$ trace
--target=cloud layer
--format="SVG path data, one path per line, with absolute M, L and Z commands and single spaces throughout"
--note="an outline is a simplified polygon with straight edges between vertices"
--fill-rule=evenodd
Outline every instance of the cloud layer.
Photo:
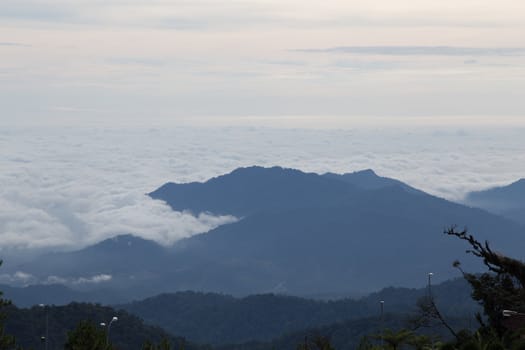
M 308 52 L 346 53 L 351 54 L 370 55 L 405 56 L 465 56 L 469 57 L 488 56 L 521 56 L 525 55 L 525 48 L 512 48 L 498 47 L 492 48 L 470 47 L 433 46 L 347 46 L 337 47 L 321 49 L 304 49 L 299 51 Z
M 87 277 L 67 278 L 53 275 L 49 276 L 45 279 L 41 279 L 31 274 L 21 271 L 17 271 L 11 274 L 7 273 L 0 274 L 0 284 L 7 284 L 18 287 L 25 287 L 30 285 L 41 284 L 47 285 L 60 284 L 68 285 L 73 287 L 78 286 L 99 284 L 111 281 L 113 277 L 108 274 L 100 274 Z
M 167 182 L 203 181 L 242 166 L 256 165 L 269 166 L 278 165 L 321 173 L 329 171 L 342 173 L 371 168 L 381 175 L 397 178 L 425 191 L 451 199 L 460 199 L 465 192 L 508 183 L 525 176 L 525 142 L 521 136 L 525 130 L 523 126 L 471 128 L 463 126 L 410 126 L 396 127 L 394 122 L 388 127 L 377 127 L 372 122 L 354 127 L 348 125 L 340 129 L 307 129 L 256 127 L 223 127 L 107 128 L 77 128 L 5 129 L 0 132 L 0 184 L 0 238 L 4 252 L 14 247 L 68 249 L 81 247 L 118 234 L 131 233 L 166 244 L 235 220 L 229 216 L 216 217 L 212 214 L 175 212 L 161 202 L 152 200 L 144 194 Z

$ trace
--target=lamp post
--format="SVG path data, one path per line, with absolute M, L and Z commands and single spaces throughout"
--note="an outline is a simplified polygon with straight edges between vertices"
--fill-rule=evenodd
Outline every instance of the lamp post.
M 110 331 L 112 323 L 118 321 L 118 317 L 114 316 L 110 321 L 107 326 L 106 344 L 108 345 L 109 343 Z M 105 323 L 102 323 L 100 324 L 105 326 Z
M 48 323 L 49 325 L 48 319 L 49 321 L 48 314 L 48 309 L 46 305 L 44 304 L 39 304 L 39 307 L 44 308 L 45 312 L 45 321 L 46 325 L 45 332 L 45 336 L 40 338 L 43 339 L 45 346 L 45 350 L 48 350 Z
M 430 304 L 435 307 L 432 297 L 431 283 L 431 279 L 434 273 L 430 272 L 428 274 L 428 299 Z M 434 344 L 432 338 L 431 341 L 431 350 L 434 350 Z
M 381 329 L 381 333 L 383 333 L 381 337 L 381 346 L 384 347 L 384 300 L 381 300 L 380 303 L 380 315 Z
M 525 316 L 525 314 L 514 310 L 510 310 L 504 309 L 506 310 L 502 310 L 502 314 L 504 317 L 521 316 Z
M 429 298 L 433 297 L 432 296 L 431 287 L 431 278 L 433 275 L 432 271 L 431 273 L 430 271 L 428 274 L 428 290 Z

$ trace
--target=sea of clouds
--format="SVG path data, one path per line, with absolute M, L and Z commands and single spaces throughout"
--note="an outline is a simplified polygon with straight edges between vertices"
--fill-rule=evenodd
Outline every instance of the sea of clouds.
M 396 178 L 432 194 L 452 200 L 460 200 L 466 192 L 509 183 L 525 176 L 525 141 L 523 128 L 398 127 L 367 127 L 312 129 L 299 128 L 200 126 L 150 128 L 146 127 L 13 127 L 0 130 L 0 247 L 5 255 L 15 251 L 76 249 L 119 234 L 130 233 L 168 245 L 178 240 L 238 220 L 231 216 L 217 216 L 212 213 L 175 212 L 162 202 L 153 200 L 145 195 L 168 181 L 180 182 L 201 181 L 229 172 L 237 167 L 254 165 L 291 167 L 310 172 L 324 173 L 328 171 L 341 173 L 373 168 L 379 175 Z

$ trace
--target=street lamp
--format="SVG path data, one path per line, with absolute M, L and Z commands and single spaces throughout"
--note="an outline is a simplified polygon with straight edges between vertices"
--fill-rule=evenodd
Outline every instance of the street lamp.
M 428 295 L 429 301 L 434 308 L 435 308 L 435 306 L 432 298 L 431 283 L 431 279 L 434 273 L 430 272 L 428 274 Z M 431 341 L 431 350 L 434 350 L 434 344 L 432 338 Z
M 381 324 L 381 332 L 383 333 L 381 337 L 381 345 L 383 348 L 384 344 L 384 300 L 381 300 L 380 303 L 380 314 L 381 320 L 380 318 Z
M 433 275 L 432 271 L 431 273 L 430 271 L 428 274 L 428 289 L 429 297 L 432 297 L 431 288 L 431 278 Z
M 107 326 L 107 331 L 106 344 L 109 344 L 109 341 L 110 331 L 112 323 L 118 321 L 118 317 L 114 316 L 111 320 Z M 102 322 L 101 325 L 103 324 Z
M 48 350 L 48 313 L 48 309 L 46 305 L 44 304 L 39 304 L 39 307 L 44 308 L 45 312 L 46 326 L 45 332 L 45 336 L 41 337 L 41 339 L 45 344 L 45 350 Z
M 509 310 L 505 309 L 506 310 L 502 310 L 502 314 L 504 317 L 521 316 L 525 316 L 525 314 L 523 313 L 518 312 L 513 310 Z

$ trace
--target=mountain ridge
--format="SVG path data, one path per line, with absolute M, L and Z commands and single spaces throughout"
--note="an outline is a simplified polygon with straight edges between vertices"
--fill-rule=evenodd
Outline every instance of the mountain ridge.
M 488 211 L 505 217 L 521 224 L 525 226 L 525 179 L 522 178 L 508 185 L 494 187 L 484 190 L 471 192 L 466 195 L 463 202 L 469 205 L 482 208 Z
M 494 248 L 521 257 L 522 228 L 518 224 L 480 209 L 472 208 L 424 193 L 396 180 L 379 177 L 371 170 L 338 176 L 306 173 L 294 169 L 252 167 L 242 168 L 203 183 L 174 184 L 174 190 L 153 191 L 152 197 L 165 201 L 175 209 L 183 208 L 195 211 L 215 211 L 240 217 L 239 221 L 176 242 L 171 247 L 163 247 L 155 243 L 138 240 L 132 242 L 131 237 L 109 240 L 79 252 L 55 254 L 22 266 L 24 271 L 44 280 L 50 274 L 75 278 L 104 274 L 112 278 L 99 284 L 77 285 L 79 289 L 95 289 L 106 288 L 128 300 L 165 292 L 188 290 L 218 292 L 239 296 L 257 293 L 276 292 L 301 296 L 318 294 L 331 295 L 367 293 L 385 286 L 417 286 L 430 270 L 442 281 L 457 274 L 450 264 L 457 259 L 464 261 L 463 268 L 479 271 L 483 265 L 474 258 L 464 254 L 464 243 L 444 235 L 443 230 L 451 225 L 467 226 L 478 239 L 495 242 Z

